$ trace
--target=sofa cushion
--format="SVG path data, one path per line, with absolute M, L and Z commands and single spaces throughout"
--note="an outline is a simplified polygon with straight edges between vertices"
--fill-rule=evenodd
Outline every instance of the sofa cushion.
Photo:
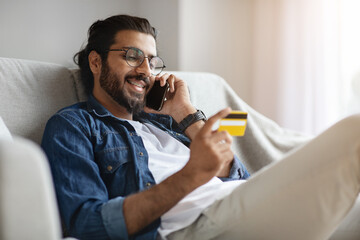
M 0 140 L 12 140 L 12 137 L 8 129 L 3 121 L 1 117 L 0 118 Z
M 70 70 L 65 67 L 59 65 L 34 61 L 4 58 L 0 58 L 0 82 L 1 86 L 0 95 L 1 102 L 0 107 L 0 115 L 12 134 L 22 136 L 30 139 L 38 143 L 40 143 L 46 122 L 53 114 L 61 108 L 71 104 L 77 102 L 78 98 L 73 75 Z

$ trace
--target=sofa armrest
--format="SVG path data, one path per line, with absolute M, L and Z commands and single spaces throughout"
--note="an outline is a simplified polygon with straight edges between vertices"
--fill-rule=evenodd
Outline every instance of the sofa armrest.
M 14 141 L 0 140 L 0 229 L 0 239 L 45 239 L 49 240 L 56 239 L 61 239 L 61 228 L 53 186 L 49 167 L 46 159 L 39 146 L 27 140 L 14 137 Z

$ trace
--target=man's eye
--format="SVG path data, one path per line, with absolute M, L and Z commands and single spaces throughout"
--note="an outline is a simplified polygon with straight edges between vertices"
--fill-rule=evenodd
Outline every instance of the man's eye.
M 127 59 L 129 61 L 133 61 L 134 62 L 138 61 L 138 58 L 134 56 L 128 56 Z

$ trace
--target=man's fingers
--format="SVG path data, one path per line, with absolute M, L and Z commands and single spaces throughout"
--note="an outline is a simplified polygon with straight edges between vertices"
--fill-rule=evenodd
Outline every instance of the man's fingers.
M 175 83 L 176 77 L 174 75 L 170 75 L 168 80 L 169 86 L 170 89 L 169 89 L 171 93 L 174 93 L 175 91 Z
M 160 86 L 165 86 L 166 82 L 170 83 L 169 84 L 169 88 L 170 92 L 174 92 L 175 90 L 175 76 L 173 74 L 165 73 L 163 75 L 156 77 L 160 82 Z
M 231 145 L 231 144 L 226 142 L 222 143 L 220 141 L 216 146 L 217 151 L 222 155 L 227 152 L 232 152 Z
M 160 82 L 160 86 L 164 86 L 165 85 L 168 78 L 169 78 L 169 74 L 167 73 L 165 73 L 159 76 L 157 76 L 155 80 L 161 81 Z
M 219 132 L 212 132 L 212 136 L 211 141 L 216 144 L 224 144 L 226 143 L 231 145 L 232 143 L 232 138 L 230 134 L 226 131 L 223 131 Z
M 225 117 L 230 113 L 231 109 L 232 108 L 228 107 L 220 111 L 208 119 L 207 121 L 201 130 L 201 134 L 211 134 L 213 125 L 220 119 Z

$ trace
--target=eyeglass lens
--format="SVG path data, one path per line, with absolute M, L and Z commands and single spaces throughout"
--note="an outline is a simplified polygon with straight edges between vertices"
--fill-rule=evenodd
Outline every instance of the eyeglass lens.
M 140 66 L 143 62 L 145 58 L 144 53 L 139 49 L 133 48 L 129 48 L 126 53 L 126 60 L 129 65 L 133 67 L 136 67 Z M 160 74 L 164 67 L 164 63 L 162 59 L 156 56 L 152 57 L 148 57 L 149 61 L 150 68 L 152 72 L 153 75 L 157 75 Z

